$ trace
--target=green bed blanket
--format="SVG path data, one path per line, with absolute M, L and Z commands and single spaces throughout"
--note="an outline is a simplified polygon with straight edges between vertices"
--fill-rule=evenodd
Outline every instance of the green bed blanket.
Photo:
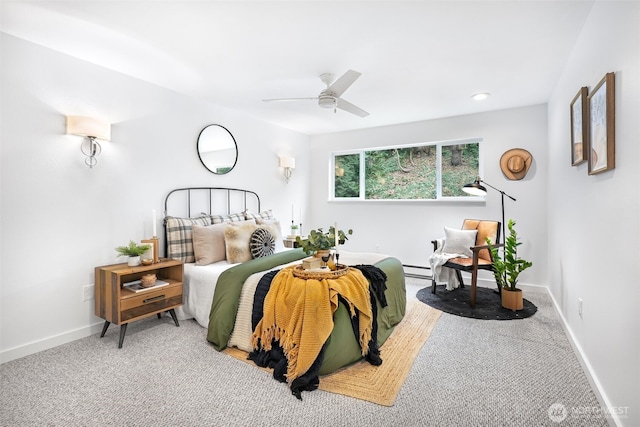
M 276 269 L 280 266 L 304 258 L 308 256 L 300 249 L 277 253 L 267 257 L 254 259 L 224 271 L 220 276 L 214 294 L 209 321 L 207 339 L 219 352 L 226 347 L 234 326 L 242 288 L 245 280 L 254 273 Z M 391 333 L 394 326 L 403 319 L 406 309 L 406 293 L 404 275 L 401 262 L 395 258 L 386 258 L 374 264 L 388 275 L 386 297 L 388 305 L 384 308 L 378 303 L 377 319 L 378 323 L 378 346 L 382 345 Z M 341 302 L 334 315 L 334 329 L 328 341 L 320 374 L 324 375 L 362 359 L 360 347 L 354 336 L 347 307 Z

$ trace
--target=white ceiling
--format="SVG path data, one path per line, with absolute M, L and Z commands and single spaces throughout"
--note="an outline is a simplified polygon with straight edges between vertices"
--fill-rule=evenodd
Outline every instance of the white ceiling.
M 1 31 L 185 94 L 246 113 L 309 135 L 395 124 L 542 103 L 546 102 L 593 5 L 593 0 L 471 1 L 159 1 L 148 0 L 122 1 L 34 1 L 2 0 Z M 325 87 L 318 75 L 328 72 L 338 77 L 351 68 L 363 74 L 342 96 L 371 114 L 363 118 L 341 111 L 322 109 L 313 101 L 265 102 L 261 99 L 289 97 L 315 97 Z M 482 102 L 472 101 L 471 94 L 490 91 L 492 97 Z

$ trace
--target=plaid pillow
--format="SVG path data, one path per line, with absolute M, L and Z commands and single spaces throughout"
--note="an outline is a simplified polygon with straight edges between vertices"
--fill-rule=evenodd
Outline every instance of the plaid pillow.
M 253 213 L 248 211 L 244 211 L 245 219 L 249 220 L 250 219 L 263 219 L 261 220 L 269 219 L 274 219 L 274 217 L 271 209 L 258 213 Z
M 167 257 L 180 260 L 186 263 L 191 263 L 195 262 L 192 235 L 192 225 L 211 225 L 211 217 L 205 216 L 194 218 L 180 218 L 167 216 L 165 219 L 166 223 Z
M 241 212 L 241 213 L 230 214 L 226 216 L 228 216 L 229 220 L 228 222 L 234 222 L 245 221 L 246 218 L 245 217 L 244 213 Z
M 210 215 L 211 220 L 212 224 L 216 224 L 226 222 L 233 222 L 244 221 L 245 217 L 244 213 L 233 213 L 235 214 L 219 215 Z

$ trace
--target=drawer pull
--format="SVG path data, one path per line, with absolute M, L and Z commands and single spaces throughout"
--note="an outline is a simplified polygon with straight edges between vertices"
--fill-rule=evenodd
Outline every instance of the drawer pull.
M 165 295 L 164 294 L 149 298 L 143 300 L 143 303 L 146 303 L 144 304 L 158 300 L 164 299 L 165 297 Z

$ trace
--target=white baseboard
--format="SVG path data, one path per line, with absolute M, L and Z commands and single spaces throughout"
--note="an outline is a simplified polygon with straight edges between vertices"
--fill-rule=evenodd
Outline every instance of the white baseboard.
M 7 362 L 52 348 L 92 335 L 101 331 L 104 322 L 100 322 L 91 325 L 70 331 L 57 335 L 6 350 L 0 351 L 0 364 Z
M 612 408 L 611 403 L 603 389 L 589 361 L 568 324 L 565 317 L 564 317 L 556 300 L 553 296 L 548 287 L 545 287 L 546 290 L 553 303 L 556 312 L 560 318 L 563 328 L 569 339 L 571 345 L 596 396 L 600 404 L 604 408 Z M 623 424 L 615 412 L 616 411 L 611 411 L 611 415 L 606 417 L 611 427 L 621 427 Z

